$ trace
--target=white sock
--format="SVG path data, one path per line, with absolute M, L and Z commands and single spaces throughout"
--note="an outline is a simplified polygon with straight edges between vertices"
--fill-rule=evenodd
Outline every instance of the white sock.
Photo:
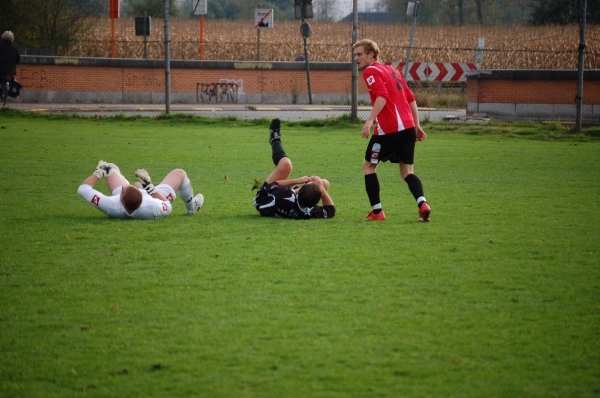
M 189 179 L 186 174 L 183 182 L 179 188 L 178 194 L 184 202 L 187 210 L 194 210 L 194 206 L 192 202 L 193 197 L 193 189 L 191 185 L 191 181 Z

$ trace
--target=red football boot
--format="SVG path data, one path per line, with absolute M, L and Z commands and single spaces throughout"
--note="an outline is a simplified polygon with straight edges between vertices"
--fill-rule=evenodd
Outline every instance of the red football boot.
M 419 222 L 428 222 L 430 221 L 430 217 L 431 209 L 427 202 L 424 202 L 419 209 Z
M 386 217 L 383 211 L 383 209 L 380 213 L 376 214 L 372 211 L 366 216 L 365 221 L 385 221 L 386 219 Z

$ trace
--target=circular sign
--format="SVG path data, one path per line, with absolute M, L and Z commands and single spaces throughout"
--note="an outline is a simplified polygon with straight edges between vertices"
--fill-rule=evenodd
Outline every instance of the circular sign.
M 307 22 L 303 22 L 300 27 L 300 31 L 301 35 L 305 38 L 307 38 L 311 35 L 312 31 L 310 26 Z

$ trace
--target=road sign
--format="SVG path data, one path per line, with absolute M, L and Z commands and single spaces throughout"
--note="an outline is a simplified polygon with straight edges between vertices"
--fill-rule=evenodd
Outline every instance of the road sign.
M 307 22 L 303 22 L 301 25 L 300 30 L 301 34 L 304 38 L 308 38 L 311 34 L 312 32 L 311 27 Z
M 193 10 L 193 14 L 196 15 L 206 15 L 207 13 L 207 0 L 193 0 L 194 9 Z
M 151 31 L 151 17 L 147 16 L 145 17 L 135 17 L 135 35 L 138 36 L 149 36 Z
M 273 14 L 273 9 L 255 9 L 255 28 L 269 28 L 269 29 L 273 28 L 274 19 Z
M 450 82 L 459 82 L 466 81 L 466 73 L 470 71 L 480 69 L 480 64 L 474 63 L 458 63 L 440 62 L 436 63 L 418 62 L 409 62 L 408 73 L 406 77 L 406 81 L 427 81 Z M 403 70 L 406 64 L 405 62 L 386 62 L 384 63 L 400 70 Z
M 313 18 L 314 14 L 313 13 L 313 9 L 312 0 L 294 0 L 295 2 L 294 8 L 295 14 L 295 19 L 300 19 Z
M 119 0 L 110 0 L 110 18 L 113 19 L 118 19 L 119 17 L 120 12 L 119 5 Z

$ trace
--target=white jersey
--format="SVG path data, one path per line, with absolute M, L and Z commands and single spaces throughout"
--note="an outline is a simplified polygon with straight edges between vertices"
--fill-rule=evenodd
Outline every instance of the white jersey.
M 86 184 L 81 184 L 78 189 L 78 193 L 83 199 L 103 212 L 111 218 L 126 219 L 141 219 L 145 220 L 161 218 L 170 214 L 172 210 L 172 205 L 168 200 L 164 201 L 154 198 L 148 194 L 145 190 L 141 189 L 142 197 L 142 203 L 140 207 L 130 214 L 126 210 L 122 204 L 120 199 L 121 187 L 116 188 L 112 193 L 112 196 L 107 196 L 97 190 Z

